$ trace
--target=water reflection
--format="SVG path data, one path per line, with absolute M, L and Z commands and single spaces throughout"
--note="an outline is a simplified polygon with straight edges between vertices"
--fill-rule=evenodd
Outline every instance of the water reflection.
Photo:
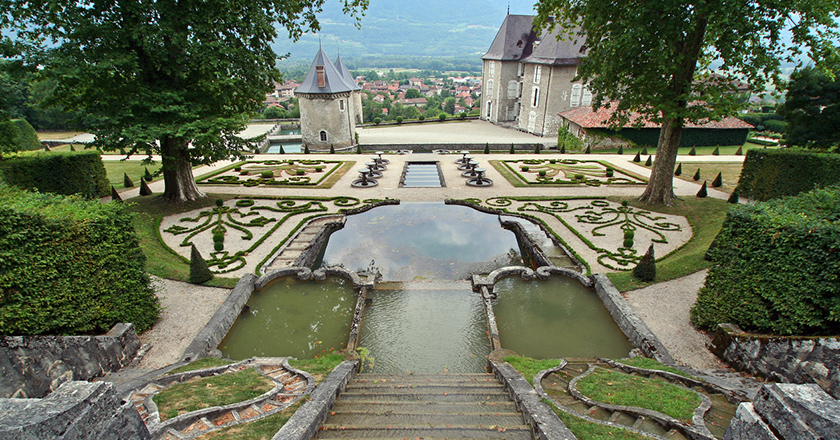
M 472 208 L 435 202 L 431 203 L 403 203 L 399 205 L 379 207 L 361 214 L 348 216 L 345 227 L 331 235 L 323 257 L 323 265 L 342 264 L 348 269 L 359 271 L 367 268 L 371 260 L 386 280 L 443 279 L 464 279 L 474 273 L 487 273 L 502 266 L 522 264 L 517 241 L 513 233 L 501 228 L 497 216 L 479 212 Z

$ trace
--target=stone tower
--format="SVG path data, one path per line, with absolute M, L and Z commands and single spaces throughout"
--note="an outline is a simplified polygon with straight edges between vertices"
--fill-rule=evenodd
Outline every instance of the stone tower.
M 358 85 L 348 69 L 341 59 L 340 54 L 339 54 L 334 64 L 344 80 L 353 87 L 351 94 L 351 99 L 355 107 L 355 124 L 362 124 L 363 122 L 362 89 Z
M 329 150 L 331 145 L 336 148 L 345 148 L 355 144 L 356 105 L 352 96 L 354 89 L 358 87 L 354 82 L 349 83 L 320 48 L 305 78 L 294 94 L 299 98 L 302 145 L 315 150 Z

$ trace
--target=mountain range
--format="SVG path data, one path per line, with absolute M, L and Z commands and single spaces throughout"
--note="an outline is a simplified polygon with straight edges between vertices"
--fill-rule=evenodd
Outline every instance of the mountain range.
M 306 34 L 298 42 L 293 42 L 282 33 L 272 46 L 279 55 L 288 53 L 290 59 L 312 59 L 321 44 L 327 54 L 333 57 L 339 52 L 343 58 L 356 58 L 370 56 L 406 55 L 424 57 L 479 57 L 486 52 L 503 21 L 509 7 L 511 14 L 534 14 L 532 0 L 461 0 L 456 2 L 440 0 L 370 0 L 369 6 L 361 20 L 361 28 L 356 28 L 352 19 L 341 12 L 341 3 L 335 0 L 325 2 L 323 12 L 318 15 L 322 30 L 316 34 Z

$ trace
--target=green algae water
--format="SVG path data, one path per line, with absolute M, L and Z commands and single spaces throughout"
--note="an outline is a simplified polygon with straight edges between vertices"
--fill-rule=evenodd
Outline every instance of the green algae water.
M 494 311 L 497 322 L 502 347 L 514 351 L 519 355 L 539 359 L 550 359 L 562 357 L 598 357 L 615 358 L 626 357 L 633 347 L 614 321 L 594 291 L 569 278 L 553 276 L 545 281 L 523 281 L 510 276 L 496 283 L 494 290 L 498 297 L 494 302 Z
M 226 357 L 236 360 L 245 359 L 254 356 L 267 356 L 276 357 L 291 356 L 303 359 L 345 348 L 347 342 L 357 297 L 350 282 L 342 278 L 332 277 L 322 282 L 300 281 L 290 276 L 280 279 L 261 290 L 254 291 L 247 304 L 249 309 L 241 314 L 218 347 Z
M 522 265 L 521 253 L 515 235 L 501 227 L 497 216 L 480 212 L 469 207 L 432 202 L 413 202 L 381 207 L 348 217 L 345 226 L 331 235 L 323 254 L 321 266 L 336 265 L 340 264 L 351 270 L 357 271 L 366 270 L 371 264 L 382 274 L 383 281 L 438 280 L 466 279 L 473 273 L 488 273 L 497 268 L 510 265 Z
M 429 373 L 484 373 L 490 348 L 481 296 L 472 292 L 469 283 L 463 282 L 454 283 L 434 282 L 430 283 L 405 283 L 393 289 L 368 291 L 368 297 L 371 301 L 365 308 L 359 345 L 368 349 L 374 359 L 373 372 L 386 374 Z

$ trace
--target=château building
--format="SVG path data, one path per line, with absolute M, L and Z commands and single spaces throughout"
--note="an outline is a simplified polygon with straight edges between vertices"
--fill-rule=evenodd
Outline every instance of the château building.
M 507 15 L 489 49 L 483 58 L 482 106 L 481 119 L 500 125 L 514 128 L 541 136 L 555 136 L 561 123 L 559 113 L 578 107 L 591 105 L 592 94 L 583 84 L 572 81 L 577 72 L 577 67 L 586 52 L 583 40 L 557 40 L 557 31 L 536 33 L 533 26 L 534 15 Z

